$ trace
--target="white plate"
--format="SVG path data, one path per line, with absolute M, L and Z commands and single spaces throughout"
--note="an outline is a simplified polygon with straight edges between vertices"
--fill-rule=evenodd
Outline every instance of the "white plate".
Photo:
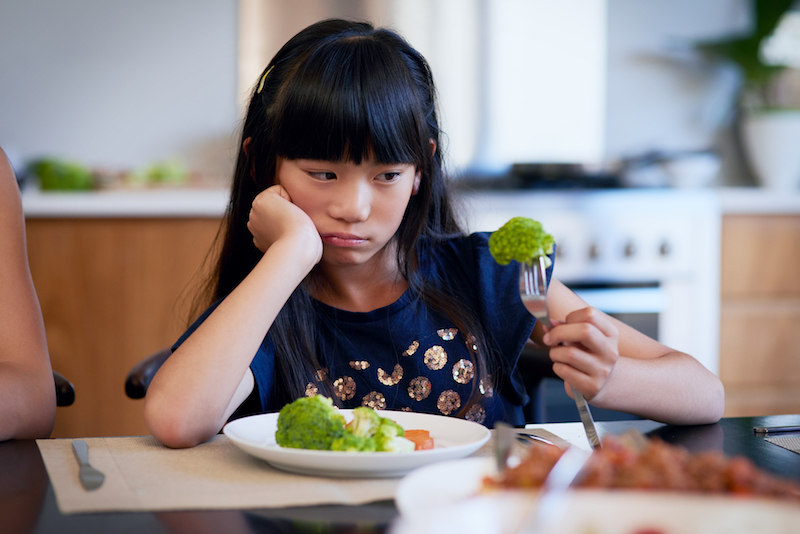
M 397 477 L 406 474 L 412 470 L 431 463 L 465 457 L 480 448 L 490 437 L 490 430 L 479 424 L 458 418 L 398 411 L 377 411 L 381 416 L 390 418 L 406 429 L 419 429 L 428 430 L 434 439 L 434 449 L 417 451 L 409 453 L 324 451 L 278 447 L 275 440 L 278 413 L 263 414 L 241 418 L 227 424 L 223 431 L 238 447 L 282 470 L 309 475 L 344 477 Z M 348 421 L 352 416 L 352 410 L 342 409 L 341 413 Z
M 774 534 L 796 533 L 800 523 L 800 509 L 795 502 L 756 498 L 681 493 L 661 491 L 576 490 L 568 499 L 563 517 L 553 531 L 562 534 L 634 534 L 638 532 L 651 531 L 663 534 L 741 534 L 759 532 Z M 494 473 L 493 463 L 489 457 L 476 457 L 446 462 L 418 469 L 401 480 L 394 499 L 402 517 L 391 526 L 390 534 L 508 534 L 529 529 L 531 524 L 524 514 L 532 505 L 536 496 L 535 491 L 515 491 L 479 492 L 483 477 Z

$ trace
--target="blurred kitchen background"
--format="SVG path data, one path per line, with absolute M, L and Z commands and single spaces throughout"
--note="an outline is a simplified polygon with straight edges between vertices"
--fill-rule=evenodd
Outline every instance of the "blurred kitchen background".
M 800 15 L 784 0 L 255 0 L 104 0 L 4 0 L 0 9 L 0 141 L 22 181 L 31 268 L 44 311 L 53 365 L 76 384 L 76 404 L 60 409 L 54 437 L 145 433 L 140 402 L 125 397 L 123 385 L 128 370 L 149 354 L 173 343 L 192 315 L 192 296 L 208 266 L 208 254 L 225 208 L 244 104 L 266 62 L 288 38 L 310 23 L 325 17 L 364 19 L 396 28 L 429 59 L 438 85 L 449 167 L 464 191 L 464 221 L 471 230 L 493 230 L 514 214 L 538 218 L 556 237 L 561 252 L 556 274 L 592 303 L 677 348 L 691 353 L 723 379 L 727 393 L 726 415 L 800 413 L 800 279 L 794 269 L 800 258 Z M 781 12 L 764 36 L 759 33 L 779 6 Z M 539 412 L 532 417 L 554 420 L 562 414 Z
M 735 66 L 703 58 L 693 47 L 698 43 L 749 30 L 752 21 L 750 0 L 562 0 L 229 0 L 109 2 L 78 0 L 72 2 L 7 0 L 0 8 L 0 45 L 2 93 L 0 104 L 0 142 L 18 168 L 44 155 L 65 158 L 93 167 L 123 172 L 174 159 L 211 178 L 227 180 L 235 150 L 235 132 L 250 89 L 267 61 L 290 36 L 309 23 L 327 16 L 362 18 L 395 27 L 430 59 L 441 94 L 442 118 L 453 170 L 492 174 L 507 170 L 512 163 L 571 163 L 603 165 L 650 153 L 668 154 L 714 150 L 719 155 L 724 171 L 692 177 L 700 183 L 747 185 L 755 183 L 733 146 L 729 130 L 739 78 Z M 670 185 L 680 177 L 631 177 L 633 185 Z

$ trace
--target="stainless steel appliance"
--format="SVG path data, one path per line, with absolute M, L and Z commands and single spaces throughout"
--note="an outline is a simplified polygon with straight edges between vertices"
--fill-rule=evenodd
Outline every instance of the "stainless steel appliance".
M 671 347 L 691 354 L 715 374 L 719 372 L 719 277 L 721 213 L 717 197 L 711 189 L 606 189 L 557 191 L 543 190 L 492 191 L 484 190 L 464 193 L 466 224 L 471 231 L 494 231 L 513 216 L 524 216 L 539 220 L 558 243 L 554 276 L 576 292 L 589 304 L 619 319 Z

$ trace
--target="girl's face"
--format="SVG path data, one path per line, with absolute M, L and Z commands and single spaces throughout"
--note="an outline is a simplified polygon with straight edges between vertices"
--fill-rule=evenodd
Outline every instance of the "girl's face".
M 369 160 L 364 160 L 358 165 L 351 162 L 337 162 L 314 160 L 290 160 L 279 157 L 277 167 L 277 180 L 285 189 L 295 205 L 299 207 L 311 218 L 323 242 L 323 254 L 321 263 L 331 266 L 347 266 L 364 264 L 381 257 L 381 253 L 392 239 L 400 224 L 411 196 L 417 192 L 421 177 L 413 164 L 382 164 Z

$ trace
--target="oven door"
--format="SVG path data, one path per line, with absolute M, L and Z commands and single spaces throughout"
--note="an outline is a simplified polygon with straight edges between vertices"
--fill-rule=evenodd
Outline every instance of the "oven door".
M 668 300 L 665 292 L 657 281 L 650 283 L 579 283 L 567 284 L 575 293 L 590 305 L 614 317 L 644 334 L 656 340 L 660 339 L 659 325 L 661 321 L 661 315 L 665 312 Z

